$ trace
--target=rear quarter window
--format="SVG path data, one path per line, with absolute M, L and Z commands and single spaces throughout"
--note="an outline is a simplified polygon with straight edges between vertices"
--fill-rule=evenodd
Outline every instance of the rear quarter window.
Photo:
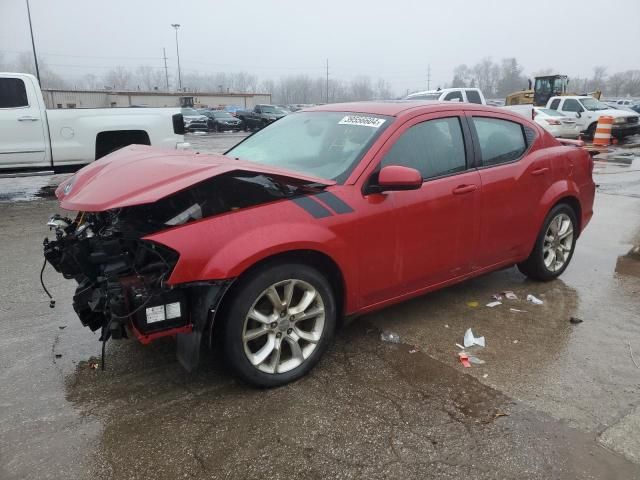
M 521 124 L 513 121 L 486 117 L 473 117 L 473 123 L 479 141 L 483 166 L 488 166 L 497 165 L 514 161 L 520 158 L 526 150 L 528 143 Z

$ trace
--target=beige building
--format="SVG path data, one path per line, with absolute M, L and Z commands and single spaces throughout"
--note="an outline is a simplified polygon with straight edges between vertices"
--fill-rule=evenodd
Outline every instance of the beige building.
M 183 106 L 208 107 L 218 107 L 228 105 L 234 105 L 244 108 L 251 108 L 257 104 L 271 104 L 271 93 L 194 93 L 149 91 L 151 92 L 137 91 L 91 90 L 76 90 L 42 89 L 46 107 L 50 109 L 63 108 L 97 108 L 143 106 L 150 107 L 176 107 Z

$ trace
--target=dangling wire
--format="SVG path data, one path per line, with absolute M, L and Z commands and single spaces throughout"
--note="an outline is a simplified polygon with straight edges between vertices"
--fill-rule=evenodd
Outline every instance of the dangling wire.
M 47 260 L 45 259 L 42 266 L 40 274 L 40 282 L 43 289 L 49 298 L 50 300 L 50 305 L 49 303 L 50 308 L 55 308 L 55 300 L 50 293 L 46 287 L 44 283 L 43 277 L 43 273 L 47 263 Z

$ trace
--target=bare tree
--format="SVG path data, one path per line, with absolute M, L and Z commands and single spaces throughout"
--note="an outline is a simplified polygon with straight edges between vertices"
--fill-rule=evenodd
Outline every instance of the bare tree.
M 145 65 L 138 67 L 135 72 L 137 84 L 142 87 L 142 89 L 150 91 L 163 86 L 165 82 L 163 78 L 164 77 L 163 72 L 158 68 Z
M 103 79 L 106 85 L 111 87 L 117 90 L 123 90 L 131 88 L 131 82 L 132 76 L 131 72 L 122 66 L 118 66 L 113 69 L 109 71 L 105 74 Z
M 618 72 L 610 76 L 607 82 L 607 87 L 609 91 L 614 96 L 619 96 L 625 83 L 627 79 L 627 74 L 622 72 Z

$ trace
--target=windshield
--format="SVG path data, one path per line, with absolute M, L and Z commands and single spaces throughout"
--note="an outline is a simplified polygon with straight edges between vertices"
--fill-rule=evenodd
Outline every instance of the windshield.
M 281 111 L 277 108 L 273 106 L 267 105 L 263 105 L 259 108 L 261 108 L 262 113 L 271 113 L 275 114 L 277 113 L 281 113 Z
M 599 101 L 594 98 L 584 98 L 580 100 L 585 109 L 592 111 L 594 111 L 610 109 L 611 107 L 602 102 Z
M 199 112 L 192 108 L 183 108 L 182 107 L 181 112 L 184 116 L 200 116 L 201 114 Z
M 293 170 L 309 175 L 343 182 L 348 176 L 370 146 L 391 121 L 389 117 L 366 114 L 356 114 L 345 112 L 302 112 L 288 115 L 259 131 L 226 153 L 230 156 L 271 166 Z
M 212 112 L 214 117 L 217 118 L 234 118 L 233 116 L 226 112 L 222 111 L 216 111 Z

